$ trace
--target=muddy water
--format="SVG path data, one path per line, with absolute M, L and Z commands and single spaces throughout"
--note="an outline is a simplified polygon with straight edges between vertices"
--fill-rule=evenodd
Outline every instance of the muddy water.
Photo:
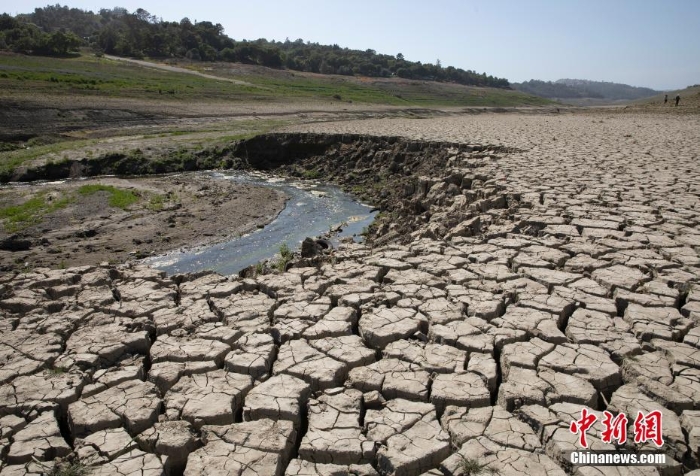
M 267 186 L 281 190 L 290 197 L 285 207 L 275 219 L 263 228 L 244 236 L 234 238 L 226 242 L 190 250 L 172 252 L 166 255 L 148 258 L 145 262 L 170 274 L 212 270 L 225 275 L 237 273 L 247 267 L 274 256 L 284 243 L 292 249 L 297 249 L 305 237 L 315 237 L 340 225 L 345 224 L 337 239 L 353 235 L 358 240 L 363 228 L 371 224 L 376 213 L 371 211 L 371 207 L 361 203 L 335 186 L 321 183 L 297 182 L 245 173 L 233 174 L 214 174 L 219 178 L 236 182 Z

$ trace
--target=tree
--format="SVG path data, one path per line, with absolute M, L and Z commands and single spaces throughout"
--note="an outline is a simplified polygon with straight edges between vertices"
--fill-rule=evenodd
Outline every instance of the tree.
M 46 37 L 44 44 L 45 53 L 53 55 L 65 55 L 70 51 L 74 51 L 83 44 L 82 40 L 71 32 L 57 31 Z

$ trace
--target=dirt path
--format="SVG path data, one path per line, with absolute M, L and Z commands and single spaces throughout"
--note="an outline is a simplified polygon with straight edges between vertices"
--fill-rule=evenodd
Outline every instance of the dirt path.
M 127 62 L 147 67 L 172 72 L 189 74 L 205 78 L 229 82 L 235 84 L 264 89 L 269 89 L 250 83 L 230 78 L 226 78 L 214 75 L 211 75 L 188 69 L 159 63 L 153 63 L 153 62 L 120 57 L 109 55 L 104 55 L 104 57 L 111 60 Z

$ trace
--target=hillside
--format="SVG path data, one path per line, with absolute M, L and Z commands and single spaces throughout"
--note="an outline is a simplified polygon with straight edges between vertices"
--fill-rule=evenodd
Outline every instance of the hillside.
M 29 56 L 0 52 L 0 172 L 49 153 L 55 161 L 65 160 L 72 141 L 88 147 L 88 156 L 115 152 L 127 147 L 159 150 L 164 146 L 191 149 L 204 145 L 267 131 L 287 124 L 341 118 L 389 116 L 416 117 L 444 114 L 441 108 L 495 108 L 551 105 L 550 101 L 511 90 L 395 78 L 371 78 L 296 72 L 253 65 L 183 60 L 158 63 L 84 54 L 64 58 Z M 110 135 L 149 137 L 135 142 L 107 144 L 101 139 Z
M 658 112 L 669 113 L 700 113 L 700 83 L 680 90 L 664 92 L 652 97 L 635 101 L 627 106 L 626 110 L 633 111 Z M 680 96 L 679 106 L 675 107 L 674 99 L 676 95 Z M 668 102 L 664 105 L 664 96 L 668 94 Z
M 610 82 L 575 79 L 560 79 L 554 82 L 548 81 L 532 80 L 521 83 L 514 83 L 510 85 L 515 89 L 530 94 L 549 99 L 556 99 L 562 102 L 579 105 L 594 104 L 607 104 L 624 101 L 630 101 L 653 96 L 662 92 L 648 88 L 629 86 L 631 85 Z
M 0 48 L 18 53 L 63 56 L 81 46 L 88 47 L 107 54 L 141 59 L 146 57 L 163 59 L 182 58 L 205 62 L 226 61 L 323 74 L 336 74 L 345 76 L 390 77 L 458 83 L 464 85 L 509 88 L 509 80 L 451 66 L 443 67 L 438 60 L 433 64 L 410 61 L 400 53 L 393 55 L 377 53 L 374 49 L 354 50 L 335 45 L 322 45 L 298 39 L 293 41 L 235 40 L 226 35 L 221 24 L 208 21 L 192 22 L 187 17 L 178 22 L 167 22 L 140 8 L 132 13 L 123 8 L 102 9 L 95 13 L 65 6 L 55 5 L 36 9 L 33 13 L 11 16 L 6 14 L 0 15 Z
M 547 105 L 550 101 L 507 89 L 468 86 L 452 83 L 413 80 L 401 78 L 375 78 L 296 72 L 253 65 L 212 62 L 204 63 L 185 59 L 162 62 L 135 61 L 86 53 L 64 58 L 30 56 L 15 54 L 1 54 L 0 71 L 0 98 L 16 98 L 27 95 L 34 100 L 48 96 L 70 97 L 81 96 L 107 100 L 115 98 L 131 98 L 152 101 L 203 102 L 237 102 L 246 101 L 285 102 L 302 100 L 327 103 L 333 102 L 358 103 L 410 107 L 433 106 L 488 106 L 499 107 Z

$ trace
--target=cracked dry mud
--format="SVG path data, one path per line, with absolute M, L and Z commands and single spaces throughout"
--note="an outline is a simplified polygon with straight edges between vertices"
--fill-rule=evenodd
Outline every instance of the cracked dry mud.
M 169 278 L 155 270 L 134 266 L 45 269 L 0 277 L 0 475 L 42 474 L 67 461 L 79 462 L 98 475 L 222 474 L 271 475 L 460 475 L 476 465 L 502 475 L 679 474 L 696 469 L 700 461 L 700 226 L 699 119 L 646 116 L 489 116 L 409 121 L 370 121 L 315 125 L 321 132 L 371 132 L 468 143 L 503 144 L 519 150 L 486 154 L 454 149 L 445 168 L 436 170 L 405 197 L 406 203 L 421 203 L 423 221 L 406 240 L 378 245 L 347 244 L 334 252 L 332 261 L 313 266 L 299 264 L 282 274 L 243 279 L 204 273 Z M 584 408 L 602 419 L 602 410 L 630 414 L 663 410 L 665 452 L 673 463 L 660 468 L 572 467 L 565 455 L 578 444 L 568 425 Z M 608 449 L 596 425 L 587 434 L 592 448 Z M 446 216 L 458 225 L 440 231 Z

